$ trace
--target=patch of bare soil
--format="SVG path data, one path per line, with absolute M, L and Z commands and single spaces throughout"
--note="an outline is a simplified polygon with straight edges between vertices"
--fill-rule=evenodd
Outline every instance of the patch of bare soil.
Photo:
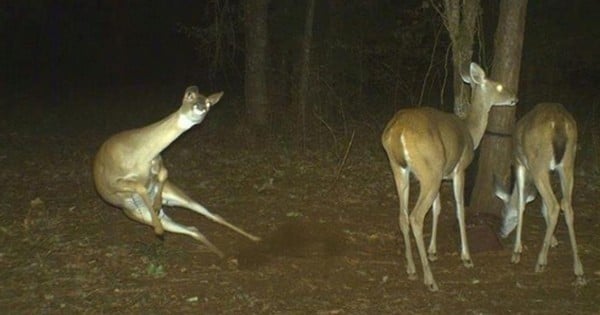
M 187 210 L 167 208 L 167 212 L 178 222 L 196 226 L 229 256 L 221 260 L 191 238 L 172 234 L 155 237 L 152 228 L 131 221 L 124 214 L 101 201 L 93 190 L 90 172 L 91 158 L 106 135 L 50 136 L 40 133 L 7 132 L 0 135 L 0 177 L 3 199 L 0 210 L 0 314 L 144 313 L 157 314 L 189 314 L 600 314 L 600 218 L 597 212 L 598 179 L 577 177 L 575 191 L 576 231 L 588 284 L 584 287 L 575 287 L 571 251 L 562 217 L 556 233 L 560 246 L 550 249 L 548 266 L 542 274 L 533 273 L 545 226 L 537 204 L 529 205 L 523 238 L 525 247 L 520 264 L 510 264 L 512 237 L 497 244 L 500 251 L 473 251 L 474 269 L 465 269 L 460 260 L 458 235 L 450 186 L 445 183 L 442 190 L 443 205 L 438 242 L 438 260 L 432 263 L 432 270 L 441 290 L 431 294 L 423 284 L 420 263 L 414 246 L 419 280 L 411 281 L 406 277 L 403 243 L 399 232 L 397 199 L 387 160 L 377 144 L 377 135 L 362 144 L 357 140 L 342 166 L 341 156 L 319 152 L 300 156 L 278 148 L 262 150 L 240 149 L 218 140 L 229 137 L 224 131 L 206 136 L 206 130 L 190 130 L 191 135 L 175 143 L 164 156 L 172 180 L 209 209 L 250 232 L 262 236 L 263 242 L 254 243 Z M 471 240 L 480 237 L 472 231 Z M 419 190 L 413 185 L 412 196 Z

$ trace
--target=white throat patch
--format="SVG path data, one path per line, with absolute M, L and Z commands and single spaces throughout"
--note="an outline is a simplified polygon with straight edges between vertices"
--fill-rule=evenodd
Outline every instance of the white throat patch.
M 194 122 L 184 115 L 182 114 L 180 114 L 178 118 L 177 125 L 179 127 L 183 129 L 187 129 L 191 128 L 194 124 Z

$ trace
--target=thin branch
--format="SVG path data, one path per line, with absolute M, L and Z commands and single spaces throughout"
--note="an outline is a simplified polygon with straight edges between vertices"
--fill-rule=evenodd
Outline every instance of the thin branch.
M 442 84 L 440 92 L 440 98 L 443 105 L 444 98 L 444 94 L 445 88 L 447 84 L 448 72 L 448 62 L 451 50 L 452 50 L 452 43 L 449 44 L 447 48 L 445 56 L 444 69 L 444 74 L 442 82 Z
M 439 41 L 439 37 L 441 33 L 441 28 L 443 27 L 439 27 L 435 37 L 434 45 L 433 45 L 431 53 L 429 65 L 424 77 L 419 98 L 418 105 L 421 106 L 425 89 L 426 83 L 427 85 L 427 80 L 429 76 L 433 66 L 435 52 L 436 52 Z
M 313 114 L 328 130 L 332 136 L 334 143 L 337 143 L 337 138 L 333 129 L 321 116 L 317 114 L 315 110 L 313 110 Z
M 338 167 L 338 169 L 335 176 L 333 184 L 330 188 L 329 190 L 333 189 L 338 181 L 339 178 L 341 174 L 343 168 L 347 160 L 350 150 L 352 146 L 354 137 L 355 135 L 355 131 L 352 132 L 351 138 L 348 144 L 343 158 Z

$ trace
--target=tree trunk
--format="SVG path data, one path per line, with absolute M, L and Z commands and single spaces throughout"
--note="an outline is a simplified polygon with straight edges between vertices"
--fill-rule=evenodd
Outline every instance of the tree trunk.
M 267 61 L 267 46 L 268 40 L 267 17 L 268 0 L 244 0 L 245 20 L 245 45 L 246 49 L 245 58 L 245 78 L 244 90 L 248 120 L 252 126 L 254 132 L 260 132 L 267 127 L 268 121 L 268 101 L 266 77 Z
M 493 184 L 494 173 L 500 179 L 506 179 L 509 175 L 512 158 L 512 141 L 511 134 L 515 121 L 515 107 L 494 106 L 490 112 L 487 130 L 481 142 L 478 170 L 474 188 L 472 195 L 470 208 L 476 211 L 499 215 L 502 208 L 502 203 L 494 197 Z M 526 12 L 527 0 L 501 0 L 498 23 L 494 40 L 494 54 L 491 77 L 516 93 L 518 92 L 519 78 Z
M 304 36 L 302 42 L 302 49 L 300 63 L 300 68 L 297 97 L 297 107 L 299 110 L 299 122 L 301 133 L 301 138 L 300 142 L 301 148 L 305 149 L 306 141 L 307 120 L 306 118 L 308 110 L 307 107 L 309 96 L 310 60 L 312 40 L 315 0 L 308 0 L 305 23 Z
M 464 84 L 460 74 L 468 68 L 471 61 L 473 52 L 473 42 L 476 31 L 476 23 L 481 11 L 479 1 L 475 0 L 444 0 L 444 21 L 452 43 L 453 77 L 454 112 L 460 116 L 464 115 L 466 106 L 468 106 L 470 95 L 470 90 L 468 85 Z

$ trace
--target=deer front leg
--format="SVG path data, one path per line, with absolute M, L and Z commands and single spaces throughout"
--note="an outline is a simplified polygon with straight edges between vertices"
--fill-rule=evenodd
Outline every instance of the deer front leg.
M 437 233 L 437 228 L 439 215 L 441 211 L 441 206 L 440 195 L 439 192 L 436 198 L 433 203 L 432 210 L 433 211 L 432 216 L 432 232 L 429 246 L 428 251 L 428 256 L 429 260 L 433 262 L 437 260 L 437 249 L 436 245 Z
M 203 215 L 213 221 L 223 225 L 248 238 L 254 241 L 260 241 L 259 237 L 250 234 L 238 227 L 228 222 L 219 216 L 212 213 L 201 205 L 190 198 L 184 192 L 168 181 L 166 181 L 163 188 L 162 199 L 163 197 L 163 204 L 171 206 L 176 206 L 186 208 Z
M 159 209 L 158 213 L 158 217 L 164 230 L 171 232 L 190 236 L 199 241 L 209 248 L 213 252 L 223 259 L 224 254 L 193 226 L 183 226 L 174 221 L 164 213 L 162 209 Z M 151 224 L 151 213 L 153 213 L 153 209 L 148 207 L 144 204 L 140 203 L 140 199 L 136 196 L 135 196 L 127 200 L 127 207 L 123 209 L 126 215 L 133 220 L 146 224 Z
M 153 179 L 154 183 L 151 187 L 151 194 L 153 201 L 153 208 L 156 214 L 161 210 L 162 204 L 162 193 L 164 185 L 168 177 L 168 173 L 167 169 L 163 166 L 161 157 L 157 156 L 151 163 L 151 174 L 153 175 Z
M 465 267 L 472 268 L 474 265 L 471 259 L 470 254 L 467 238 L 465 222 L 464 194 L 464 171 L 456 172 L 456 173 L 453 179 L 453 186 L 454 194 L 456 205 L 456 213 L 459 225 L 460 234 L 461 240 L 461 259 Z
M 131 182 L 124 187 L 127 187 L 124 192 L 117 193 L 123 201 L 124 205 L 123 209 L 127 216 L 139 222 L 150 225 L 154 227 L 155 234 L 160 235 L 164 234 L 164 229 L 159 219 L 156 211 L 154 211 L 154 202 L 150 198 L 148 190 L 138 183 Z M 149 215 L 147 217 L 143 214 Z
M 191 236 L 193 238 L 199 241 L 203 244 L 209 248 L 209 250 L 216 254 L 221 258 L 225 257 L 222 251 L 221 251 L 206 238 L 196 227 L 190 226 L 184 226 L 174 221 L 164 213 L 161 208 L 159 215 L 161 222 L 166 230 L 170 232 Z
M 526 169 L 522 165 L 518 165 L 516 169 L 517 184 L 518 202 L 518 208 L 517 229 L 516 233 L 514 246 L 513 253 L 511 260 L 512 263 L 519 263 L 520 259 L 520 255 L 522 251 L 522 245 L 521 240 L 523 221 L 523 214 L 525 209 L 526 203 L 525 196 L 526 174 Z

